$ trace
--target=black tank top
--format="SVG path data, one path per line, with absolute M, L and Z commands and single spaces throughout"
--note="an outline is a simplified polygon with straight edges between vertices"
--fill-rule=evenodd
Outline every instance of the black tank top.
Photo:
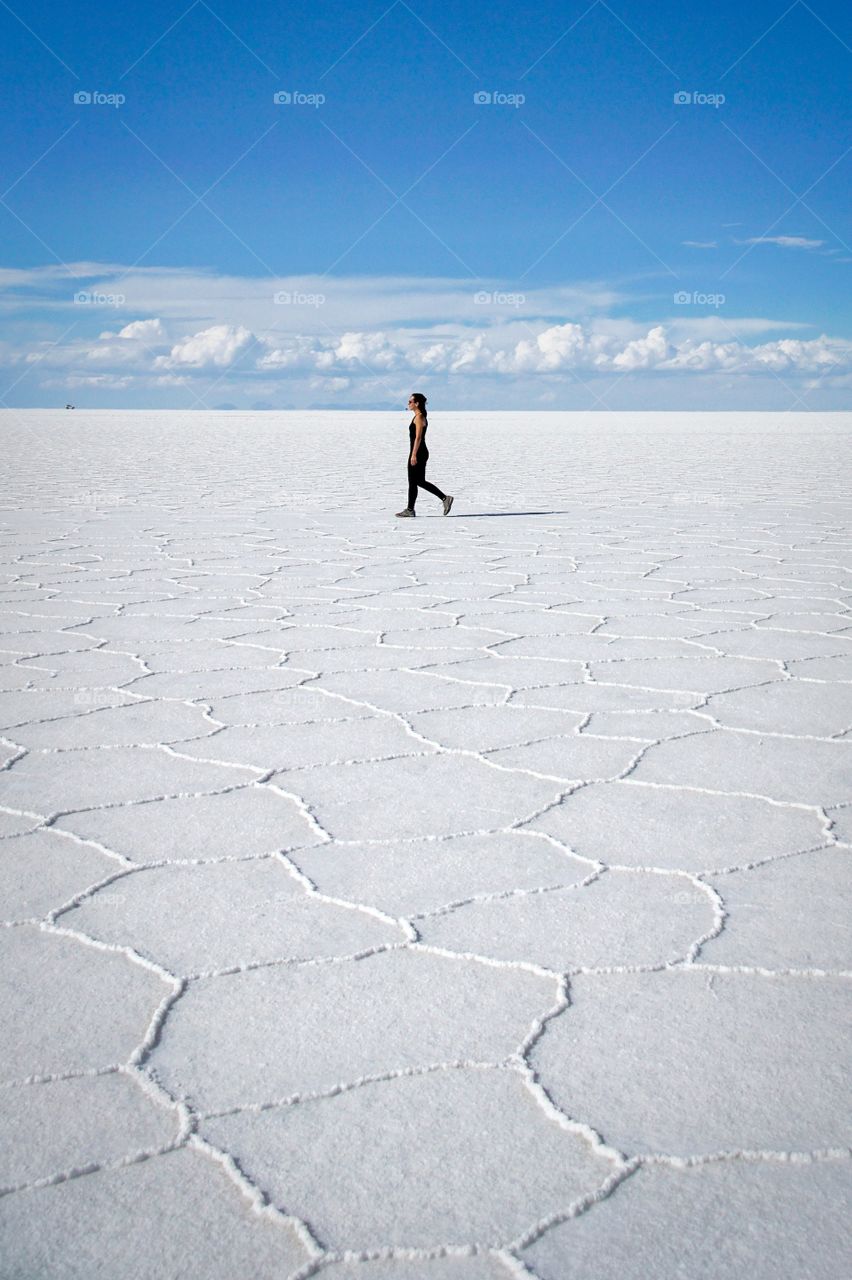
M 415 421 L 413 418 L 409 426 L 410 443 L 413 446 L 415 440 L 416 430 Z M 424 425 L 423 433 L 421 439 L 421 444 L 425 446 L 425 437 L 428 426 L 428 420 Z

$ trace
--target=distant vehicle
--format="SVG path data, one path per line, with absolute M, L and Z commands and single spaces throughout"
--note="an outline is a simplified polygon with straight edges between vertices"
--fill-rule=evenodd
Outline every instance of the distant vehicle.
M 66 410 L 70 409 L 74 409 L 76 406 L 72 404 L 68 403 L 66 403 L 65 408 Z

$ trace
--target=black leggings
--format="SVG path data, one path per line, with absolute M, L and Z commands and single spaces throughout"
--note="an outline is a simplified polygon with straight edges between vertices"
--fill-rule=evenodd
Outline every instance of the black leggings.
M 444 499 L 445 495 L 439 488 L 425 479 L 425 470 L 429 455 L 422 445 L 418 450 L 416 466 L 412 466 L 410 462 L 410 451 L 408 456 L 409 460 L 407 469 L 408 479 L 408 497 L 407 508 L 414 511 L 418 487 L 422 488 L 432 493 L 440 499 Z

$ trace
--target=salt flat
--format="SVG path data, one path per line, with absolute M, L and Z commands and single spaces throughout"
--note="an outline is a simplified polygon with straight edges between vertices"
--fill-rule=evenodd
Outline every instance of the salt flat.
M 4 411 L 0 644 L 0 866 L 7 927 L 3 929 L 2 1274 L 17 1277 L 390 1280 L 679 1280 L 841 1276 L 849 1205 L 849 1010 L 852 826 L 852 538 L 849 530 L 852 414 L 438 414 L 431 416 L 429 477 L 457 497 L 451 518 L 424 492 L 414 522 L 393 519 L 405 498 L 406 414 L 77 412 Z

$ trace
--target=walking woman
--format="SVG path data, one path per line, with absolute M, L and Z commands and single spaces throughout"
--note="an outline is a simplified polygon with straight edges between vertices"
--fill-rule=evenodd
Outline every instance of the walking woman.
M 414 411 L 414 417 L 409 425 L 410 446 L 408 460 L 408 499 L 406 508 L 395 514 L 399 517 L 414 517 L 418 486 L 436 495 L 442 502 L 444 516 L 448 515 L 454 500 L 452 495 L 446 495 L 436 486 L 425 479 L 425 470 L 429 455 L 425 435 L 428 425 L 426 414 L 426 397 L 420 393 L 412 393 L 407 404 Z

